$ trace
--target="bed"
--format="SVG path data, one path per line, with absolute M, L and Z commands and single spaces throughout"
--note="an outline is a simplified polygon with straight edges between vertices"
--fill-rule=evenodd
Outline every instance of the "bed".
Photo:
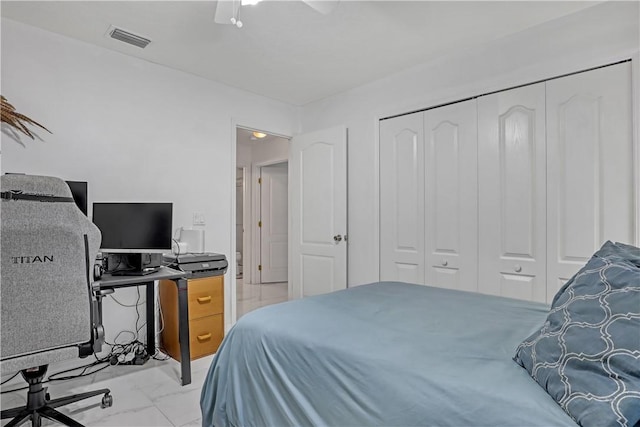
M 576 420 L 586 425 L 578 416 L 571 417 L 536 380 L 514 360 L 515 349 L 532 350 L 523 340 L 549 329 L 549 305 L 398 282 L 380 282 L 333 293 L 266 307 L 243 316 L 226 337 L 212 363 L 201 393 L 202 426 L 282 426 L 295 425 L 360 426 L 366 425 L 389 426 L 432 425 L 447 426 L 576 426 Z M 640 391 L 636 400 L 624 400 L 640 406 Z

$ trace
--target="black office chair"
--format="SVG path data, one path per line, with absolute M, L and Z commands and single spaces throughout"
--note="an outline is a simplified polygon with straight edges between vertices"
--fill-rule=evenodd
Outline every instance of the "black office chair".
M 102 394 L 102 407 L 112 406 L 112 398 L 108 388 L 51 400 L 42 382 L 49 364 L 64 360 L 87 356 L 99 351 L 103 337 L 98 310 L 98 301 L 92 287 L 94 261 L 99 248 L 101 237 L 99 230 L 75 205 L 69 188 L 63 180 L 50 177 L 22 175 L 5 175 L 0 177 L 1 197 L 1 309 L 0 364 L 3 374 L 19 371 L 30 386 L 26 406 L 1 411 L 1 419 L 14 418 L 6 426 L 17 426 L 30 419 L 33 426 L 40 426 L 43 417 L 71 426 L 82 427 L 80 423 L 59 412 L 55 408 Z

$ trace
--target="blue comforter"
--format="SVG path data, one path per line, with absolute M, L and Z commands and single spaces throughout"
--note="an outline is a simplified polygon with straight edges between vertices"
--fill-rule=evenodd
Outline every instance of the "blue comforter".
M 243 316 L 226 337 L 212 363 L 201 394 L 203 426 L 293 426 L 312 425 L 341 426 L 576 426 L 574 422 L 512 358 L 519 343 L 542 325 L 549 308 L 541 304 L 404 283 L 382 282 L 263 308 Z

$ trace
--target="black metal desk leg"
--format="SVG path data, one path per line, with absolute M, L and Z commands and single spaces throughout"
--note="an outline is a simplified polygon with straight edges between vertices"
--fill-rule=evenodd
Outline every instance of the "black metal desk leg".
M 191 383 L 190 343 L 189 330 L 188 288 L 188 282 L 185 278 L 180 278 L 174 281 L 178 288 L 179 332 L 179 338 L 181 365 L 181 378 L 183 386 Z
M 154 355 L 156 351 L 155 334 L 155 282 L 146 282 L 146 319 L 147 327 L 146 329 L 147 351 L 150 357 Z

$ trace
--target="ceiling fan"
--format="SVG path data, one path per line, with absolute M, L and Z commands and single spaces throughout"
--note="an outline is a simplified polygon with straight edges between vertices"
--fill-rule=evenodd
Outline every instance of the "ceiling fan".
M 217 2 L 214 20 L 216 23 L 223 24 L 232 24 L 239 28 L 242 28 L 243 24 L 239 17 L 239 12 L 242 6 L 250 6 L 258 3 L 262 0 L 218 0 Z M 300 0 L 315 10 L 323 14 L 329 14 L 336 7 L 339 0 Z

